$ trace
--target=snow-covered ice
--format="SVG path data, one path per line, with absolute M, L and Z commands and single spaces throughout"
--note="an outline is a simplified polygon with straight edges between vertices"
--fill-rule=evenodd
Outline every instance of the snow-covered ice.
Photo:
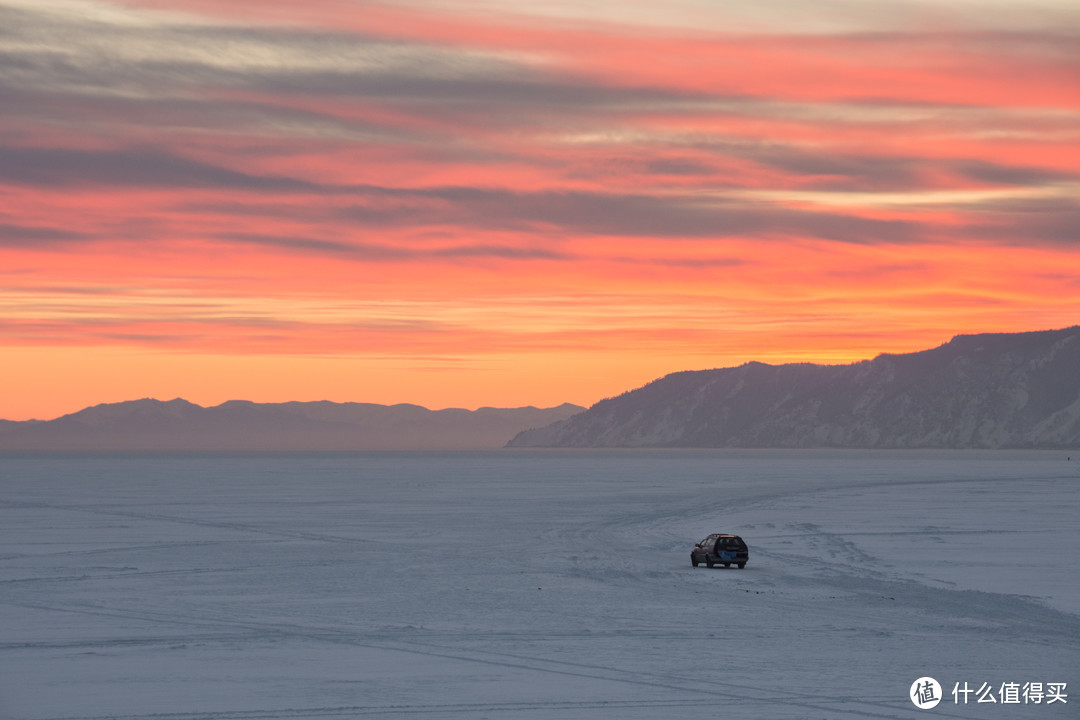
M 0 458 L 0 718 L 193 720 L 330 717 L 563 718 L 1074 718 L 1080 702 L 1080 453 L 1046 452 L 506 451 L 492 453 L 217 456 L 11 456 Z M 986 682 L 996 700 L 1004 683 L 1066 683 L 1066 703 L 954 703 L 951 689 L 966 682 L 973 691 Z M 746 569 L 690 568 L 689 547 L 712 531 L 741 533 L 751 548 Z M 940 681 L 945 699 L 933 710 L 918 710 L 907 697 L 911 683 L 924 675 Z

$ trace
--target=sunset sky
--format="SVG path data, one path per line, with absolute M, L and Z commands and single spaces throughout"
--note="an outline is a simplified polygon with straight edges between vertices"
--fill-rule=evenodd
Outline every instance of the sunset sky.
M 51 418 L 92 404 L 148 397 L 216 404 L 229 399 L 411 402 L 431 408 L 592 403 L 674 371 L 763 362 L 847 362 L 937 346 L 956 334 L 1060 328 L 1080 323 L 1080 6 L 1076 1 L 698 0 L 569 2 L 562 0 L 0 0 L 0 419 Z

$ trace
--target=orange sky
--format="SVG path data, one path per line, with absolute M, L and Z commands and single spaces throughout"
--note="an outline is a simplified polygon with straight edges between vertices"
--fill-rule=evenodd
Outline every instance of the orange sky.
M 50 418 L 100 402 L 179 396 L 206 406 L 230 399 L 410 402 L 433 408 L 591 403 L 678 370 L 733 366 L 749 360 L 843 362 L 930 348 L 960 333 L 1049 329 L 1080 323 L 1080 10 L 1067 0 L 874 3 L 843 0 L 818 8 L 788 0 L 752 4 L 597 2 L 581 10 L 570 4 L 473 0 L 0 0 L 0 419 Z

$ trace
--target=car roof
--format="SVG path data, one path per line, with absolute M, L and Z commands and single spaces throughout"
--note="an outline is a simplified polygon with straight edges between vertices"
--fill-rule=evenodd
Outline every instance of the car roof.
M 738 538 L 739 536 L 738 535 L 722 533 L 715 533 L 708 536 L 711 537 L 727 537 Z

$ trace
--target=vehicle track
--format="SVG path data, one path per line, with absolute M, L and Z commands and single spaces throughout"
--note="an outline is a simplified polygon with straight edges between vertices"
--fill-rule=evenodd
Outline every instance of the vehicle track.
M 121 668 L 140 657 L 123 649 L 227 644 L 232 654 L 260 644 L 287 655 L 293 644 L 332 645 L 371 649 L 354 656 L 380 658 L 399 653 L 477 666 L 513 672 L 594 681 L 600 700 L 426 703 L 408 696 L 378 705 L 349 695 L 312 701 L 312 707 L 257 708 L 273 701 L 252 699 L 253 709 L 127 715 L 87 714 L 85 720 L 156 718 L 160 720 L 289 720 L 302 717 L 425 715 L 470 718 L 480 715 L 622 715 L 653 707 L 657 716 L 750 706 L 760 717 L 911 718 L 914 710 L 902 693 L 862 695 L 853 687 L 833 686 L 829 698 L 810 690 L 802 674 L 786 689 L 767 682 L 793 668 L 785 636 L 805 631 L 782 622 L 784 616 L 812 618 L 817 625 L 805 630 L 826 645 L 833 631 L 857 633 L 854 642 L 875 643 L 874 628 L 905 633 L 900 621 L 918 627 L 928 613 L 944 614 L 966 626 L 952 629 L 951 639 L 979 641 L 978 648 L 1006 647 L 1011 640 L 1037 645 L 1022 651 L 1028 659 L 1045 648 L 1065 658 L 1060 639 L 1080 635 L 1077 616 L 1051 610 L 1031 598 L 933 587 L 878 565 L 858 537 L 893 534 L 836 532 L 828 522 L 761 522 L 775 507 L 789 511 L 793 496 L 827 508 L 828 492 L 988 480 L 826 482 L 782 492 L 744 485 L 736 496 L 714 500 L 676 491 L 638 490 L 607 504 L 585 478 L 588 504 L 568 495 L 554 499 L 496 484 L 466 488 L 483 493 L 482 513 L 465 506 L 466 518 L 503 513 L 492 527 L 463 527 L 455 538 L 465 570 L 458 579 L 452 566 L 400 560 L 401 549 L 383 525 L 371 539 L 327 532 L 320 512 L 294 521 L 283 502 L 266 504 L 269 527 L 247 506 L 233 508 L 240 520 L 213 517 L 221 511 L 204 502 L 192 510 L 152 512 L 114 502 L 104 505 L 0 502 L 0 507 L 82 512 L 146 521 L 142 533 L 172 523 L 243 533 L 216 532 L 222 539 L 8 556 L 20 560 L 153 550 L 145 570 L 12 578 L 0 584 L 6 606 L 101 617 L 91 630 L 107 637 L 66 641 L 56 632 L 0 645 L 4 661 L 16 664 L 25 650 L 44 663 L 55 657 L 76 662 L 78 650 L 117 650 Z M 772 643 L 759 662 L 778 662 L 785 668 L 772 674 L 745 671 L 738 682 L 706 681 L 676 670 L 701 647 L 706 631 L 674 616 L 711 596 L 764 617 L 750 634 L 708 628 L 717 640 L 707 657 L 721 656 L 729 639 Z M 694 539 L 750 516 L 768 547 L 751 542 L 751 563 L 745 571 L 691 569 L 687 555 Z M 424 615 L 392 606 L 419 591 L 451 596 L 448 605 L 457 615 L 430 628 L 411 624 Z M 393 494 L 403 509 L 395 518 L 439 519 L 444 508 L 433 500 Z M 202 550 L 250 542 L 254 551 L 230 554 L 227 567 L 206 567 Z M 486 554 L 486 543 L 510 536 L 530 550 L 526 558 Z M 658 640 L 663 662 L 622 659 L 620 651 L 649 652 L 651 639 Z M 388 592 L 368 621 L 362 616 L 369 579 L 372 594 Z M 265 570 L 285 570 L 281 579 L 267 573 L 232 584 L 216 578 Z M 185 577 L 204 578 L 180 598 L 167 595 Z M 634 687 L 654 688 L 656 697 L 625 701 L 621 696 Z M 247 589 L 273 601 L 264 611 L 245 601 Z M 617 600 L 632 593 L 648 602 L 620 609 Z M 277 553 L 278 544 L 313 560 L 298 562 Z M 586 603 L 615 598 L 611 608 L 578 610 Z M 791 651 L 811 656 L 820 644 L 805 641 Z M 189 659 L 232 657 L 214 650 L 193 652 Z M 146 579 L 131 597 L 121 579 Z M 150 624 L 137 636 L 120 637 L 137 622 Z M 530 500 L 547 501 L 547 512 L 535 517 Z M 166 563 L 155 551 L 170 547 L 181 551 Z M 366 577 L 358 570 L 374 558 L 381 564 Z M 74 583 L 82 579 L 103 582 L 81 591 Z M 806 552 L 780 543 L 781 539 L 806 543 Z M 330 573 L 293 572 L 323 565 Z M 266 655 L 270 669 L 281 655 Z M 275 579 L 289 586 L 275 592 Z M 348 607 L 350 593 L 360 596 Z
M 158 513 L 138 512 L 97 506 L 58 504 L 34 502 L 0 501 L 0 506 L 12 508 L 40 508 L 85 513 L 113 517 L 121 517 L 158 522 L 166 522 L 237 531 L 241 532 L 330 543 L 337 543 L 353 545 L 382 545 L 381 541 L 360 538 L 292 530 L 271 528 L 243 523 L 200 519 Z
M 224 618 L 190 617 L 174 613 L 136 612 L 100 606 L 49 606 L 23 604 L 34 608 L 233 631 L 232 636 L 248 640 L 291 639 L 346 645 L 498 667 L 506 669 L 559 675 L 631 685 L 636 688 L 648 687 L 680 694 L 688 692 L 708 697 L 686 704 L 685 699 L 626 702 L 625 707 L 655 707 L 708 706 L 717 702 L 785 707 L 824 713 L 833 718 L 848 716 L 896 720 L 907 715 L 895 713 L 903 704 L 889 698 L 847 697 L 828 702 L 813 694 L 777 688 L 711 680 L 707 683 L 666 674 L 649 673 L 589 663 L 545 658 L 525 654 L 465 649 L 417 639 L 395 640 L 340 628 L 234 620 Z M 227 720 L 231 718 L 285 718 L 301 716 L 307 709 L 271 711 L 234 711 L 138 715 L 143 718 L 206 720 Z M 363 710 L 367 714 L 402 714 L 453 710 L 454 705 L 418 706 L 353 706 L 325 709 L 327 713 Z M 565 703 L 568 709 L 593 707 L 602 709 L 610 706 L 609 702 L 564 703 L 553 701 L 549 703 L 507 703 L 505 708 L 521 710 L 554 709 Z M 124 716 L 98 716 L 54 718 L 49 720 L 95 720 L 106 717 L 121 720 Z M 458 714 L 470 712 L 476 705 L 464 704 Z M 945 711 L 937 714 L 946 717 L 962 717 Z M 109 641 L 99 641 L 98 647 L 108 647 Z M 124 639 L 117 639 L 116 646 L 127 644 Z M 172 642 L 185 642 L 175 637 Z M 204 634 L 201 638 L 214 638 Z
M 517 713 L 541 711 L 569 712 L 586 710 L 621 711 L 644 708 L 665 709 L 708 707 L 716 705 L 713 700 L 674 699 L 669 701 L 554 701 L 473 703 L 362 705 L 246 710 L 242 711 L 216 711 L 161 713 L 130 715 L 99 715 L 63 716 L 49 720 L 286 720 L 310 717 L 435 715 L 442 717 L 482 717 L 487 713 Z

